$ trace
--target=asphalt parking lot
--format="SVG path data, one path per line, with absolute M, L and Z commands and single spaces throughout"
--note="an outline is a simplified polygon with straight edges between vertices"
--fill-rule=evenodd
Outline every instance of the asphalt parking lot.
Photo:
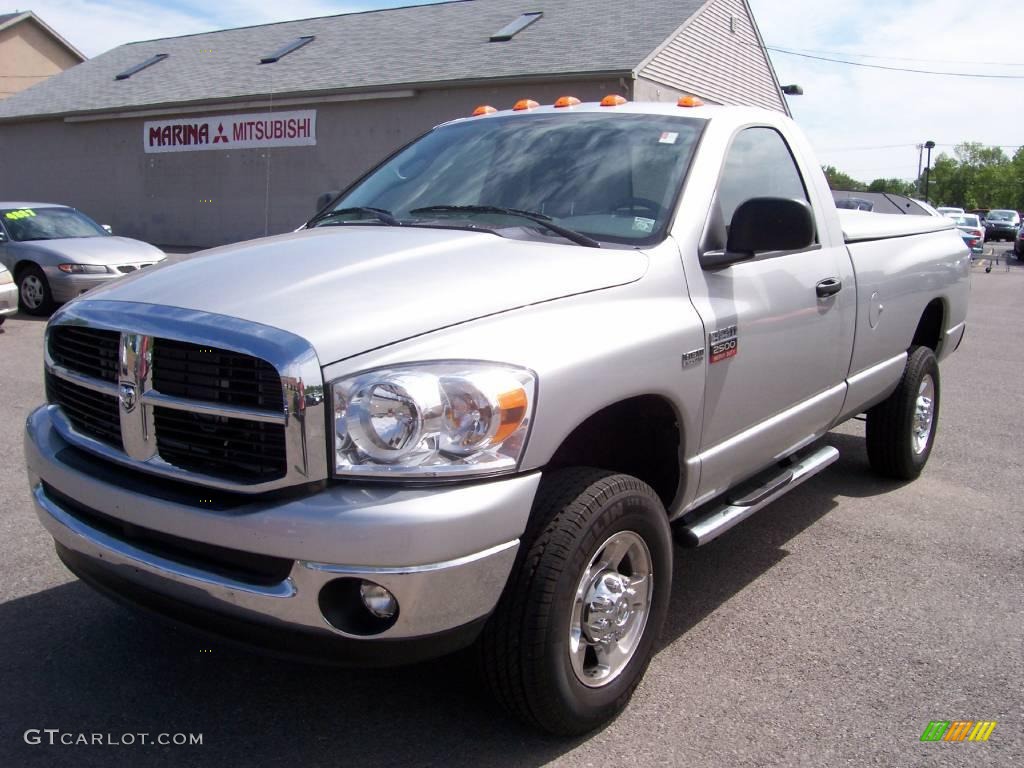
M 497 712 L 479 690 L 468 658 L 458 656 L 412 668 L 379 671 L 326 669 L 281 662 L 209 642 L 114 605 L 73 579 L 58 562 L 50 540 L 35 520 L 24 479 L 21 434 L 25 414 L 43 400 L 40 347 L 44 323 L 21 315 L 9 319 L 0 332 L 0 721 L 0 766 L 292 765 L 315 766 L 767 766 L 1024 765 L 1024 502 L 1020 435 L 1024 432 L 1024 263 L 1003 258 L 986 274 L 984 260 L 975 263 L 967 336 L 960 350 L 942 366 L 942 401 L 937 444 L 923 476 L 911 485 L 879 481 L 868 470 L 861 422 L 849 422 L 825 439 L 842 453 L 833 467 L 703 549 L 677 551 L 672 609 L 659 650 L 631 705 L 612 725 L 586 738 L 564 741 L 538 737 Z M 28 729 L 56 729 L 74 734 L 202 733 L 202 746 L 29 745 L 23 736 Z M 988 743 L 921 743 L 921 733 L 932 720 L 997 720 Z

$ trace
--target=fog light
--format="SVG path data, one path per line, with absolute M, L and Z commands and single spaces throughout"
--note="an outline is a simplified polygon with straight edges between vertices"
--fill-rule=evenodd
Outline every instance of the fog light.
M 394 616 L 397 610 L 397 602 L 394 596 L 385 588 L 372 582 L 364 581 L 360 584 L 360 596 L 365 606 L 374 616 L 384 619 L 388 619 Z

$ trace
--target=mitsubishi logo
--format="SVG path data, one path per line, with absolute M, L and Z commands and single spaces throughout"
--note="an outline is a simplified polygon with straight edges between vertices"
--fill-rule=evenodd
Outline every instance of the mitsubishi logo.
M 135 385 L 130 383 L 121 383 L 119 390 L 119 399 L 120 405 L 125 413 L 131 413 L 135 407 L 137 400 L 137 393 Z

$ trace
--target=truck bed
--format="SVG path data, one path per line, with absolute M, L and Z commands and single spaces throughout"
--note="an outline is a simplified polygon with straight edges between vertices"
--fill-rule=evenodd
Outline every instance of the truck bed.
M 846 244 L 901 237 L 953 229 L 955 225 L 951 219 L 929 216 L 904 216 L 852 210 L 838 209 L 839 218 Z

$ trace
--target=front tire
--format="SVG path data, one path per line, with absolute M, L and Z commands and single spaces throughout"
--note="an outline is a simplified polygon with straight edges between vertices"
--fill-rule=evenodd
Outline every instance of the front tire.
M 19 308 L 29 314 L 39 316 L 48 314 L 55 308 L 50 287 L 43 271 L 37 265 L 29 264 L 19 271 L 16 280 L 18 288 L 19 302 Z
M 939 413 L 940 391 L 938 363 L 932 350 L 927 347 L 915 347 L 910 352 L 901 381 L 894 392 L 884 401 L 867 411 L 866 441 L 869 460 L 873 469 L 883 476 L 901 480 L 913 480 L 919 476 L 929 457 L 935 438 Z
M 672 547 L 667 515 L 659 498 L 649 486 L 632 476 L 579 467 L 547 473 L 542 480 L 517 561 L 499 604 L 484 630 L 478 648 L 483 675 L 498 700 L 514 715 L 540 730 L 563 736 L 580 735 L 608 722 L 626 706 L 647 667 L 668 609 L 672 570 Z

